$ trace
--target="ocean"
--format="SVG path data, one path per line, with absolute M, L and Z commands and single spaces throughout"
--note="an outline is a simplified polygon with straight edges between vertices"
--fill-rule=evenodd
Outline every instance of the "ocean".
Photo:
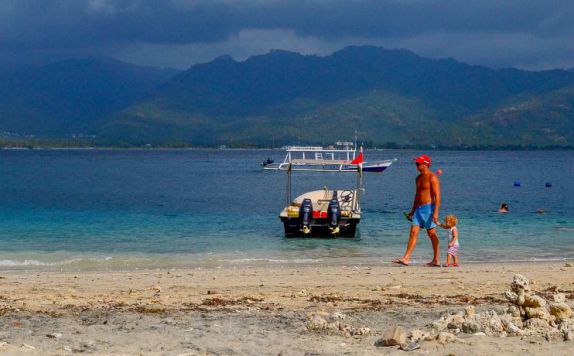
M 441 215 L 454 214 L 459 217 L 460 263 L 486 262 L 566 260 L 574 258 L 574 156 L 571 151 L 420 151 L 398 150 L 366 151 L 366 160 L 398 158 L 397 162 L 383 173 L 370 173 L 365 176 L 366 193 L 362 201 L 363 216 L 356 239 L 285 239 L 278 214 L 285 204 L 285 173 L 262 170 L 259 163 L 269 157 L 280 161 L 284 155 L 281 150 L 0 150 L 0 270 L 39 270 L 142 269 L 147 268 L 234 265 L 266 263 L 351 264 L 386 263 L 404 253 L 410 225 L 402 215 L 412 204 L 416 171 L 411 159 L 421 153 L 428 153 L 433 159 L 433 170 L 440 169 L 443 200 Z M 293 173 L 293 195 L 325 186 L 336 189 L 355 187 L 354 174 L 311 173 Z M 429 241 L 423 231 L 412 259 L 415 264 L 429 261 L 432 253 Z M 498 214 L 497 209 L 503 201 L 510 205 L 510 214 Z M 443 259 L 446 252 L 446 230 L 440 230 Z M 544 209 L 544 214 L 535 213 L 537 209 Z M 514 181 L 520 181 L 520 187 L 514 187 Z

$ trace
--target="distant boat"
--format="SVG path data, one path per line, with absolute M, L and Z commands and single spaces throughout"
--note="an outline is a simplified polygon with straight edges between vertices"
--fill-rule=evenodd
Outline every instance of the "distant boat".
M 264 165 L 264 169 L 269 170 L 287 171 L 286 205 L 279 215 L 284 227 L 285 237 L 355 237 L 357 227 L 361 218 L 360 200 L 363 190 L 363 172 L 382 172 L 392 164 L 397 159 L 369 162 L 364 162 L 364 156 L 362 148 L 358 156 L 354 144 L 350 142 L 337 142 L 336 146 L 325 148 L 321 147 L 293 146 L 286 147 L 287 154 L 282 163 L 271 163 Z M 305 193 L 291 200 L 291 176 L 293 171 L 322 172 L 345 172 L 357 174 L 356 187 L 332 190 L 325 188 Z
M 265 167 L 269 165 L 274 163 L 274 160 L 270 158 L 267 158 L 267 159 L 261 162 L 261 166 L 264 167 Z

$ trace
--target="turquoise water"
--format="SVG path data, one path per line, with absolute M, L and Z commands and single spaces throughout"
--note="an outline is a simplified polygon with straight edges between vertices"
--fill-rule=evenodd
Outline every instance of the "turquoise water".
M 416 171 L 410 160 L 418 151 L 367 151 L 366 160 L 396 158 L 400 159 L 383 174 L 367 174 L 360 238 L 352 240 L 285 239 L 277 214 L 284 205 L 285 173 L 261 171 L 258 163 L 268 157 L 283 159 L 282 151 L 241 150 L 106 151 L 73 150 L 16 151 L 0 150 L 0 269 L 85 269 L 175 267 L 209 264 L 217 265 L 265 262 L 290 263 L 379 263 L 403 254 L 409 226 L 403 216 L 412 203 Z M 442 169 L 443 212 L 458 215 L 462 261 L 521 261 L 574 259 L 574 155 L 570 152 L 440 152 L 431 152 L 435 169 Z M 305 173 L 294 176 L 294 193 L 300 193 L 328 186 L 336 189 L 355 186 L 353 174 Z M 431 250 L 427 236 L 421 235 L 414 257 L 415 264 L 430 260 Z M 504 215 L 495 212 L 502 201 L 509 203 L 512 213 Z M 519 189 L 512 185 L 518 178 L 523 183 Z M 547 212 L 542 215 L 534 213 L 539 207 Z M 447 234 L 443 229 L 441 236 L 444 243 Z M 552 188 L 545 188 L 545 182 L 552 182 Z

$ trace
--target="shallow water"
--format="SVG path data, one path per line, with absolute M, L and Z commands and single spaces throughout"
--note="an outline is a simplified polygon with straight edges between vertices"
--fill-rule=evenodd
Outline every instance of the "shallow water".
M 409 226 L 402 213 L 411 207 L 416 173 L 411 160 L 417 151 L 367 151 L 366 160 L 396 158 L 400 159 L 383 174 L 367 174 L 360 238 L 352 240 L 285 239 L 277 214 L 285 203 L 285 173 L 261 171 L 258 163 L 269 156 L 279 161 L 283 156 L 282 151 L 241 150 L 106 151 L 72 150 L 13 151 L 0 151 L 0 269 L 72 269 L 143 268 L 205 264 L 232 264 L 265 262 L 290 263 L 367 263 L 387 261 L 403 253 Z M 443 214 L 452 213 L 459 217 L 461 261 L 521 261 L 574 259 L 574 157 L 571 152 L 444 152 L 431 153 L 434 162 L 433 169 L 442 169 Z M 353 187 L 355 182 L 353 174 L 303 173 L 294 176 L 294 193 L 328 187 L 337 189 Z M 431 247 L 427 237 L 422 234 L 413 258 L 416 264 L 430 259 Z M 502 201 L 509 203 L 511 213 L 504 215 L 495 212 Z M 446 233 L 443 229 L 441 233 L 442 250 L 446 251 Z M 518 178 L 523 185 L 518 188 L 512 185 Z M 545 214 L 535 214 L 537 208 L 545 209 Z M 552 182 L 552 188 L 545 188 L 545 182 Z

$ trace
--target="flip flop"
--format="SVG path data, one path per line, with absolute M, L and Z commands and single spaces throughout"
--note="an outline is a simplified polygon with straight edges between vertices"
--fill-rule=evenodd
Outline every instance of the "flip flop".
M 409 344 L 402 344 L 400 345 L 400 349 L 404 351 L 412 351 L 420 348 L 420 346 L 417 342 L 413 342 Z
M 403 261 L 399 259 L 395 259 L 397 260 L 393 260 L 392 263 L 393 263 L 404 266 L 409 266 L 409 264 L 404 262 L 405 261 Z
M 430 262 L 428 263 L 427 264 L 426 262 L 425 267 L 441 267 L 441 265 L 439 264 L 434 263 Z

